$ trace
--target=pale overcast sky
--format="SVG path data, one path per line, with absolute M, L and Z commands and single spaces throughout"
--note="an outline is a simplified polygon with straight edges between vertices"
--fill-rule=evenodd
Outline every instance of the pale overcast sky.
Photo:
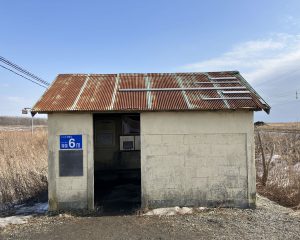
M 132 72 L 162 72 L 238 70 L 272 107 L 270 116 L 261 112 L 255 114 L 255 119 L 271 122 L 292 121 L 300 121 L 300 99 L 296 100 L 296 91 L 300 92 L 300 0 L 258 1 L 222 0 L 192 1 L 188 0 L 176 1 L 157 0 L 147 1 L 120 0 L 108 1 L 1 1 L 1 5 L 0 12 L 1 29 L 0 46 L 0 55 L 29 70 L 49 82 L 53 81 L 58 73 L 109 73 Z M 45 90 L 1 68 L 0 69 L 0 115 L 20 115 L 22 107 L 32 106 Z

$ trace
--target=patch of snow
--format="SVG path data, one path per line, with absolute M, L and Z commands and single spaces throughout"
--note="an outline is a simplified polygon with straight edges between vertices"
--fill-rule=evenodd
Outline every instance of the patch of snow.
M 27 204 L 18 204 L 13 206 L 15 207 L 13 208 L 19 208 L 25 206 Z
M 178 215 L 191 214 L 193 213 L 193 209 L 192 208 L 184 207 L 181 208 L 177 206 L 176 207 L 166 208 L 159 208 L 151 210 L 144 214 L 144 215 L 149 216 L 170 216 L 180 214 Z
M 179 214 L 183 214 L 181 215 L 188 214 L 192 214 L 193 213 L 193 209 L 191 208 L 186 207 L 182 207 L 179 211 Z
M 10 224 L 22 224 L 27 223 L 28 219 L 32 217 L 30 216 L 12 216 L 8 217 L 0 218 L 0 228 L 3 228 Z
M 36 214 L 43 214 L 47 212 L 48 208 L 48 203 L 36 203 L 35 205 L 29 206 L 25 204 L 15 205 L 14 208 L 15 209 L 14 214 L 13 216 L 6 217 L 0 218 L 0 228 L 4 228 L 6 226 L 10 224 L 23 224 L 27 222 L 29 218 L 30 218 Z
M 15 211 L 16 215 L 20 215 L 37 214 L 43 214 L 47 212 L 48 208 L 48 203 L 37 203 L 32 206 L 24 206 L 22 205 Z
M 209 209 L 206 207 L 199 207 L 198 210 L 203 211 Z

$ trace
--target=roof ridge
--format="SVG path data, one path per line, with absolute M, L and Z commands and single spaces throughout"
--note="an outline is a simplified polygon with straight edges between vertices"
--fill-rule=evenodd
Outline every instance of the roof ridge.
M 197 72 L 128 72 L 110 73 L 60 73 L 57 75 L 74 75 L 78 76 L 95 75 L 146 75 L 150 74 L 167 75 L 186 74 L 200 74 L 217 73 L 221 74 L 223 73 L 240 74 L 239 71 L 235 70 L 231 70 L 229 71 L 209 71 L 203 72 L 205 71 Z

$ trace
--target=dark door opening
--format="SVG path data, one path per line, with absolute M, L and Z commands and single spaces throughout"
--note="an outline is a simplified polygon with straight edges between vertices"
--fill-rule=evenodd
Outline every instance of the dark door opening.
M 133 213 L 140 208 L 141 200 L 141 187 L 140 146 L 140 114 L 94 114 L 94 198 L 95 208 L 100 209 L 103 214 L 113 215 L 116 214 L 128 214 Z

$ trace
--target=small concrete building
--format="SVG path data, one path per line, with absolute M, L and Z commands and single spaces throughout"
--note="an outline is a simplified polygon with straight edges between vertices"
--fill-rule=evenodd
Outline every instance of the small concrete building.
M 49 210 L 69 209 L 67 208 L 92 209 L 99 206 L 108 208 L 129 206 L 148 208 L 179 206 L 239 207 L 244 208 L 255 206 L 256 192 L 256 179 L 254 156 L 254 137 L 253 112 L 263 110 L 269 113 L 270 108 L 237 71 L 222 72 L 192 73 L 104 74 L 60 74 L 33 108 L 32 113 L 48 113 L 48 123 L 49 135 L 48 139 L 49 151 L 48 177 L 49 183 Z

